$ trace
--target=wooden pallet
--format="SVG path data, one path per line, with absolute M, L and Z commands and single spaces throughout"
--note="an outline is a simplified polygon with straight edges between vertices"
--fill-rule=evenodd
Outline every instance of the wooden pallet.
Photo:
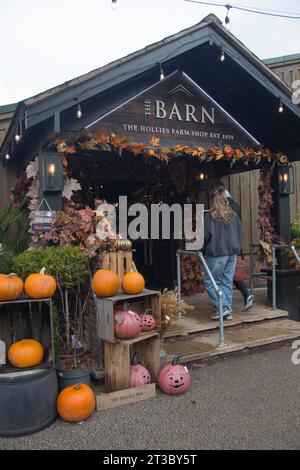
M 123 341 L 119 343 L 110 343 L 105 340 L 104 347 L 104 351 L 105 355 L 104 359 L 105 365 L 105 391 L 108 393 L 129 389 L 129 382 L 130 364 L 134 353 L 137 353 L 138 361 L 149 370 L 152 382 L 155 382 L 160 368 L 160 335 L 156 332 L 150 332 L 148 333 L 143 333 L 138 337 L 131 340 Z
M 115 271 L 118 275 L 120 283 L 120 293 L 121 291 L 121 285 L 125 274 L 133 271 L 137 271 L 135 264 L 133 260 L 132 252 L 130 251 L 127 252 L 119 250 L 120 251 L 112 252 L 100 253 L 98 260 L 100 268 L 105 269 L 110 269 Z

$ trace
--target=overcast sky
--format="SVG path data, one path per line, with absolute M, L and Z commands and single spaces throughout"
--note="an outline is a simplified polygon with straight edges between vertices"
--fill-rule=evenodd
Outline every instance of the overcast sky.
M 117 0 L 118 6 L 116 10 L 111 9 L 111 0 L 0 0 L 0 49 L 1 53 L 0 84 L 0 105 L 18 101 L 38 93 L 94 69 L 195 24 L 212 11 L 224 21 L 226 8 L 199 5 L 181 0 Z M 300 52 L 300 20 L 281 19 L 230 10 L 231 32 L 261 58 L 264 58 Z M 293 12 L 300 13 L 300 0 L 232 0 L 232 4 Z M 213 0 L 213 3 L 227 3 L 227 1 Z

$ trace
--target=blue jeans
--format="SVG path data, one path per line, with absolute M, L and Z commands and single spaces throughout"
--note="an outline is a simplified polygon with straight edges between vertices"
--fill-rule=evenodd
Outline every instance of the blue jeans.
M 207 257 L 206 261 L 214 279 L 221 290 L 223 294 L 223 309 L 227 308 L 232 312 L 232 303 L 233 281 L 233 277 L 235 272 L 236 262 L 236 255 L 231 255 L 229 256 Z M 204 283 L 207 290 L 209 296 L 215 308 L 219 307 L 218 306 L 218 297 L 214 289 L 211 281 L 205 272 Z

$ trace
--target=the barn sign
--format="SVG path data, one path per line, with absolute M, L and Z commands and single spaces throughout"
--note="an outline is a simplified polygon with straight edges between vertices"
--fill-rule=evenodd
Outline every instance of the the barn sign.
M 171 146 L 175 144 L 202 145 L 206 147 L 229 144 L 239 147 L 248 146 L 255 146 L 259 144 L 250 134 L 203 90 L 184 73 L 177 71 L 163 80 L 149 88 L 93 122 L 87 128 L 95 133 L 102 132 L 107 134 L 112 132 L 138 142 L 148 142 L 151 137 L 159 137 L 162 145 Z

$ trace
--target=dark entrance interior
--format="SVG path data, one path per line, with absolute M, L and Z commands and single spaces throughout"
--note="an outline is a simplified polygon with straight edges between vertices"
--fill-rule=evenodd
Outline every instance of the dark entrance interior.
M 76 203 L 85 206 L 94 207 L 94 200 L 104 200 L 112 204 L 118 204 L 120 195 L 128 197 L 128 207 L 135 203 L 142 203 L 149 209 L 148 228 L 150 234 L 151 226 L 150 208 L 151 204 L 168 204 L 203 203 L 207 208 L 208 196 L 208 181 L 212 178 L 211 169 L 205 164 L 187 157 L 179 157 L 166 163 L 154 158 L 145 159 L 140 156 L 126 155 L 121 157 L 110 152 L 92 152 L 68 157 L 68 173 L 80 182 L 82 190 L 76 193 L 74 199 Z M 176 284 L 176 250 L 181 247 L 183 242 L 174 238 L 172 218 L 171 213 L 171 239 L 143 240 L 133 240 L 134 258 L 139 271 L 144 275 L 148 286 L 152 288 L 159 288 L 163 287 L 174 288 Z M 128 217 L 128 223 L 135 217 Z

